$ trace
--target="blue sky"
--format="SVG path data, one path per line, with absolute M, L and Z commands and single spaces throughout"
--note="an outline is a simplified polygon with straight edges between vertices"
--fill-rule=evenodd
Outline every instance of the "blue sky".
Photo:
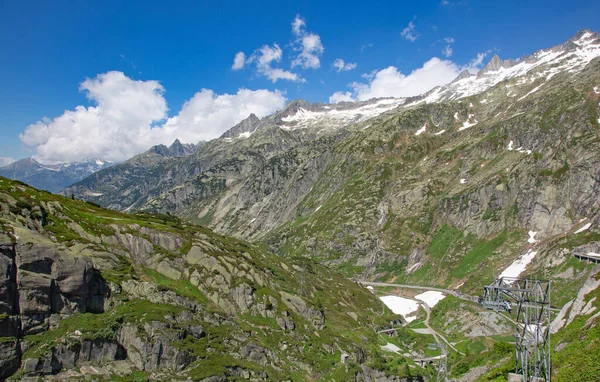
M 299 98 L 314 102 L 328 102 L 334 93 L 345 96 L 337 99 L 365 99 L 370 96 L 409 95 L 454 75 L 457 70 L 478 68 L 477 57 L 486 54 L 483 64 L 496 52 L 503 58 L 516 58 L 565 41 L 580 29 L 600 30 L 600 1 L 464 1 L 276 2 L 217 1 L 213 2 L 115 1 L 6 1 L 0 1 L 0 157 L 20 158 L 33 155 L 47 162 L 74 160 L 89 156 L 121 160 L 156 143 L 167 143 L 180 135 L 186 140 L 210 139 L 255 109 L 263 115 L 280 108 L 285 102 Z M 416 84 L 406 84 L 400 80 L 427 64 Z M 243 68 L 233 71 L 234 58 L 238 52 L 244 52 Z M 375 74 L 380 74 L 380 82 L 398 81 L 394 88 L 375 86 Z M 347 70 L 338 70 L 332 65 L 336 59 L 343 59 Z M 275 81 L 274 68 L 287 77 Z M 18 136 L 35 123 L 22 140 Z

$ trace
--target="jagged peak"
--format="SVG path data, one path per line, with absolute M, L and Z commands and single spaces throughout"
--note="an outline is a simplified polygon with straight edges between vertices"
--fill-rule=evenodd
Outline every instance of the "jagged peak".
M 453 83 L 461 80 L 467 78 L 471 77 L 473 74 L 470 73 L 469 70 L 465 69 L 450 83 Z
M 600 36 L 597 32 L 593 32 L 593 31 L 587 28 L 579 31 L 572 36 L 568 41 L 569 42 L 574 42 L 579 40 L 583 37 L 586 37 L 586 35 L 589 35 L 589 37 L 593 37 L 597 38 L 600 37 Z
M 515 61 L 512 59 L 505 60 L 501 60 L 498 54 L 494 54 L 493 56 L 486 66 L 480 70 L 477 74 L 477 78 L 482 78 L 480 77 L 489 72 L 494 72 L 499 70 L 503 68 L 509 68 L 515 65 Z
M 251 133 L 258 129 L 262 124 L 260 119 L 252 112 L 248 117 L 244 119 L 221 135 L 220 139 L 221 138 L 235 138 L 244 133 Z
M 502 67 L 502 61 L 499 56 L 498 54 L 494 54 L 493 56 L 487 64 L 480 70 L 478 74 L 483 74 L 487 72 L 494 71 L 496 71 Z
M 305 100 L 301 99 L 298 99 L 291 101 L 287 104 L 285 108 L 296 107 L 310 106 L 311 104 L 311 103 Z

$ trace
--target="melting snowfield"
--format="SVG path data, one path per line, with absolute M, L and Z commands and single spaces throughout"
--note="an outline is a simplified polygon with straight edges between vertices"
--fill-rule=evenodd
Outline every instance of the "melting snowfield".
M 421 128 L 414 134 L 417 136 L 425 132 L 427 128 L 427 123 L 425 123 L 422 128 Z
M 439 302 L 446 297 L 442 292 L 436 291 L 427 291 L 425 292 L 420 294 L 414 297 L 417 299 L 422 301 L 428 306 L 432 308 Z
M 528 243 L 533 244 L 538 242 L 539 241 L 535 239 L 535 235 L 538 233 L 535 231 L 531 231 L 531 229 L 528 233 L 529 236 Z
M 387 98 L 377 100 L 374 102 L 367 102 L 355 108 L 346 109 L 328 106 L 323 107 L 323 110 L 317 111 L 312 111 L 301 108 L 294 114 L 282 118 L 283 122 L 295 124 L 292 126 L 283 125 L 281 128 L 288 130 L 313 126 L 320 124 L 339 126 L 353 122 L 357 122 L 364 121 L 396 108 L 405 102 L 405 98 Z
M 520 258 L 516 260 L 509 266 L 500 274 L 500 278 L 506 277 L 511 278 L 516 278 L 525 270 L 527 266 L 533 259 L 538 252 L 529 249 L 525 255 Z
M 419 303 L 413 300 L 397 296 L 383 296 L 379 298 L 382 300 L 382 301 L 393 313 L 402 315 L 407 322 L 411 322 L 417 318 L 415 316 L 409 317 L 408 316 L 417 311 L 419 307 Z
M 574 232 L 574 234 L 577 234 L 583 232 L 587 230 L 591 227 L 592 223 L 590 221 L 583 226 Z
M 394 352 L 399 352 L 400 350 L 401 349 L 397 346 L 391 343 L 387 343 L 385 346 L 381 346 L 381 349 L 385 351 Z

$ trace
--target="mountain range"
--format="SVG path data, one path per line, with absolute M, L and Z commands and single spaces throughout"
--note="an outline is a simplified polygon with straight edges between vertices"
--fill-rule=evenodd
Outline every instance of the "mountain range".
M 82 321 L 57 320 L 72 312 L 97 314 L 75 346 L 124 348 L 107 358 L 106 375 L 124 375 L 117 360 L 149 379 L 174 378 L 253 379 L 418 381 L 435 379 L 436 368 L 416 365 L 421 360 L 440 355 L 441 337 L 449 347 L 448 367 L 451 377 L 463 381 L 503 380 L 515 364 L 511 320 L 505 315 L 485 310 L 475 302 L 483 287 L 498 277 L 527 277 L 552 281 L 552 338 L 553 380 L 595 381 L 600 350 L 600 268 L 591 261 L 600 254 L 600 35 L 585 29 L 564 43 L 512 61 L 495 56 L 478 73 L 462 72 L 455 80 L 419 96 L 326 104 L 292 101 L 284 109 L 260 119 L 252 114 L 215 140 L 192 145 L 157 146 L 122 163 L 104 168 L 53 195 L 2 179 L 0 198 L 7 264 L 14 258 L 20 281 L 8 271 L 4 296 L 19 296 L 20 312 L 6 308 L 6 320 L 20 320 L 21 330 L 14 341 L 26 344 L 24 355 L 15 346 L 3 345 L 18 375 L 48 375 L 80 368 L 72 348 L 48 345 L 57 337 L 67 343 Z M 439 302 L 417 306 L 413 314 L 393 315 L 374 297 L 397 293 L 419 300 L 406 287 L 436 288 L 445 297 Z M 71 273 L 63 274 L 51 265 L 73 260 L 76 275 L 81 267 L 103 277 L 83 287 Z M 84 307 L 73 290 L 86 292 L 103 302 Z M 387 283 L 370 291 L 350 281 Z M 204 337 L 184 330 L 201 325 Z M 107 333 L 100 329 L 110 324 L 113 329 Z M 36 342 L 34 333 L 45 333 Z
M 0 175 L 11 179 L 23 181 L 36 187 L 42 189 L 52 192 L 57 192 L 74 183 L 83 179 L 97 171 L 111 166 L 114 163 L 107 161 L 102 161 L 98 159 L 89 159 L 85 161 L 57 164 L 41 164 L 33 158 L 24 158 L 0 168 Z

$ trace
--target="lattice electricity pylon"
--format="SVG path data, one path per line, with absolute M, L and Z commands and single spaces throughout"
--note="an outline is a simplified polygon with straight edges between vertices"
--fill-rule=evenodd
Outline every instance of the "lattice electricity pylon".
M 445 342 L 441 341 L 440 342 L 440 348 L 441 352 L 440 356 L 438 369 L 437 382 L 445 382 L 448 380 L 447 369 L 447 346 Z
M 551 381 L 550 340 L 550 281 L 502 277 L 497 279 L 490 285 L 484 287 L 485 291 L 484 295 L 479 302 L 486 308 L 499 311 L 506 311 L 511 315 L 516 314 L 516 332 L 515 336 L 516 348 L 516 374 L 521 374 L 524 382 Z

